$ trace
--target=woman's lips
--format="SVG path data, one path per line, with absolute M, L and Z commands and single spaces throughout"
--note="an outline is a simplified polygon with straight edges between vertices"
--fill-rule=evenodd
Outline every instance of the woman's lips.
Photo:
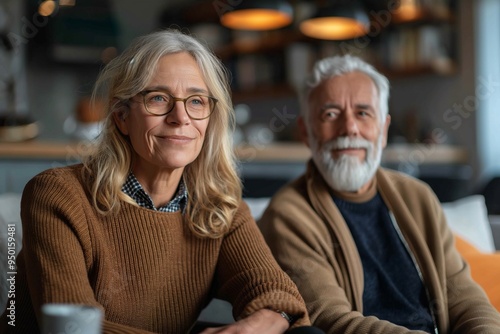
M 194 139 L 186 136 L 176 135 L 167 135 L 165 136 L 158 136 L 162 139 L 167 141 L 181 143 L 185 143 L 189 142 L 193 140 Z

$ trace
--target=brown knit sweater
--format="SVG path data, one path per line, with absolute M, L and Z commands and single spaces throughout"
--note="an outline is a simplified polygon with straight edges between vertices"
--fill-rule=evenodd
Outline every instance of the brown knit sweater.
M 242 317 L 262 308 L 268 307 L 301 316 L 296 325 L 308 325 L 309 321 L 303 301 L 295 286 L 277 265 L 253 220 L 246 204 L 242 203 L 234 218 L 230 231 L 222 239 L 197 238 L 188 229 L 180 212 L 170 213 L 159 212 L 124 203 L 118 215 L 103 217 L 94 210 L 83 187 L 80 176 L 82 165 L 44 171 L 28 183 L 23 193 L 21 212 L 23 224 L 23 247 L 17 261 L 18 273 L 16 278 L 15 315 L 15 333 L 38 333 L 39 308 L 43 303 L 58 302 L 88 304 L 102 307 L 105 314 L 103 333 L 185 333 L 194 322 L 202 309 L 213 295 L 232 302 L 235 318 Z M 14 328 L 8 325 L 5 313 L 0 320 L 0 333 Z

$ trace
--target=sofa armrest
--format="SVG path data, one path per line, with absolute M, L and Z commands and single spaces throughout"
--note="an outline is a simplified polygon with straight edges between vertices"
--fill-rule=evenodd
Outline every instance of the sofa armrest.
M 487 218 L 489 218 L 491 228 L 494 241 L 496 249 L 500 251 L 500 215 L 491 215 Z

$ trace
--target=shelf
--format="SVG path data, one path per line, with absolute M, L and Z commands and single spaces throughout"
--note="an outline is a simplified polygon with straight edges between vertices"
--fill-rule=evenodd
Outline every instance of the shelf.
M 262 53 L 277 52 L 281 52 L 284 48 L 292 43 L 299 41 L 306 40 L 305 36 L 298 31 L 287 29 L 263 33 L 254 33 L 254 36 L 246 38 L 241 38 L 218 48 L 214 51 L 220 58 L 224 60 L 234 56 L 248 54 Z
M 246 145 L 241 145 L 236 148 L 236 154 L 238 158 L 244 162 L 251 162 L 255 161 L 266 162 L 306 162 L 310 157 L 310 152 L 308 147 L 301 143 L 290 143 L 282 142 L 280 143 L 276 143 L 264 146 Z
M 353 43 L 361 58 L 365 58 L 390 79 L 410 78 L 424 75 L 447 76 L 455 75 L 459 68 L 456 57 L 456 32 L 451 24 L 455 24 L 455 14 L 451 9 L 435 4 L 431 8 L 417 11 L 413 19 L 406 21 L 394 14 L 390 21 L 382 29 L 379 35 L 371 36 L 373 43 L 364 50 L 360 50 L 355 41 L 328 41 L 318 40 L 304 36 L 295 26 L 268 32 L 250 32 L 233 35 L 233 41 L 220 47 L 215 51 L 232 73 L 233 85 L 233 97 L 236 102 L 244 102 L 257 99 L 269 99 L 286 96 L 296 96 L 297 91 L 286 84 L 290 79 L 286 73 L 292 69 L 296 71 L 297 80 L 307 73 L 314 62 L 320 58 L 341 54 Z M 451 25 L 440 27 L 439 23 Z M 301 59 L 296 63 L 289 64 L 297 59 Z
M 444 59 L 431 65 L 421 66 L 414 66 L 406 68 L 397 69 L 381 66 L 383 65 L 377 66 L 378 70 L 390 79 L 402 79 L 428 75 L 441 76 L 451 76 L 457 74 L 458 70 L 458 66 L 452 61 L 448 59 Z M 235 104 L 242 102 L 248 102 L 252 100 L 269 99 L 284 97 L 298 97 L 298 93 L 296 89 L 287 83 L 283 82 L 274 84 L 270 83 L 256 85 L 252 88 L 240 89 L 232 89 L 232 99 Z
M 383 152 L 382 158 L 382 162 L 391 164 L 398 163 L 417 165 L 424 164 L 468 164 L 469 157 L 466 149 L 459 146 L 428 144 L 389 144 Z
M 441 7 L 437 6 L 434 8 L 422 8 L 414 10 L 404 11 L 395 11 L 392 16 L 391 25 L 409 25 L 432 24 L 454 23 L 455 17 L 453 13 L 446 7 Z
M 455 75 L 458 71 L 457 65 L 450 60 L 444 60 L 441 62 L 433 65 L 421 66 L 414 66 L 406 68 L 400 69 L 393 69 L 385 67 L 379 67 L 379 70 L 390 79 L 398 79 L 403 78 L 414 77 L 424 75 L 433 75 L 448 76 Z
M 0 158 L 21 159 L 41 159 L 74 160 L 80 156 L 80 152 L 86 152 L 90 146 L 84 142 L 67 142 L 31 140 L 31 141 L 11 143 L 0 143 Z
M 458 164 L 464 164 L 468 163 L 468 155 L 466 149 L 461 147 L 444 145 L 410 144 L 389 144 L 385 150 L 384 148 L 382 162 L 387 163 L 438 164 L 445 164 L 449 163 Z M 71 161 L 75 161 L 78 156 L 78 152 L 85 152 L 89 149 L 89 145 L 84 142 L 46 142 L 33 140 L 33 141 L 18 143 L 0 143 L 0 159 L 53 159 Z M 310 151 L 305 145 L 299 142 L 277 142 L 266 146 L 242 145 L 235 148 L 236 155 L 244 162 L 260 161 L 263 162 L 306 162 L 310 157 Z
M 280 84 L 272 84 L 260 85 L 255 87 L 251 89 L 239 90 L 232 90 L 232 99 L 235 104 L 242 102 L 259 99 L 296 96 L 297 94 L 294 88 L 289 85 L 285 83 Z
M 383 150 L 382 161 L 385 164 L 410 164 L 414 165 L 427 164 L 468 164 L 468 158 L 467 150 L 462 147 L 446 145 L 424 144 L 390 144 Z M 301 143 L 293 142 L 288 143 L 283 142 L 281 143 L 276 143 L 266 146 L 241 146 L 236 149 L 237 156 L 245 162 L 258 161 L 265 161 L 270 162 L 274 161 L 287 162 L 304 162 L 308 160 L 311 155 L 308 147 Z

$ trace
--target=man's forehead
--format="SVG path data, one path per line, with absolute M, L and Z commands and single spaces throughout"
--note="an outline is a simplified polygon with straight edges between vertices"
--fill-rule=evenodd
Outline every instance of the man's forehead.
M 308 98 L 309 102 L 319 102 L 317 98 L 346 98 L 350 97 L 362 100 L 366 104 L 373 103 L 378 105 L 379 97 L 377 87 L 372 78 L 365 74 L 360 72 L 351 72 L 342 75 L 326 78 L 310 91 Z

